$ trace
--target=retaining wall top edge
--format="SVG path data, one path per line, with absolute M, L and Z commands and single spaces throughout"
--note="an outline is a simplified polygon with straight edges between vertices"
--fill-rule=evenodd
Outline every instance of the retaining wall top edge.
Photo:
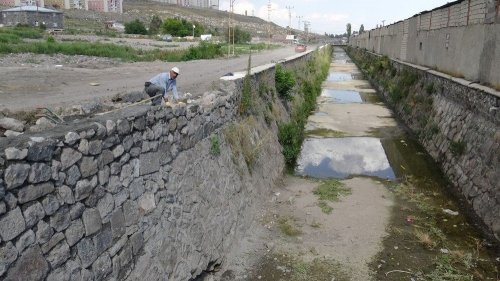
M 429 69 L 427 70 L 426 71 L 426 72 L 436 76 L 451 80 L 453 79 L 451 78 L 455 78 L 454 77 L 444 73 L 430 69 Z

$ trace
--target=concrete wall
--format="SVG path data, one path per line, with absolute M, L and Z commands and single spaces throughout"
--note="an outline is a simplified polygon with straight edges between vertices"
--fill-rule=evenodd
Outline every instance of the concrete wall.
M 59 126 L 49 133 L 0 139 L 0 280 L 189 280 L 223 262 L 225 254 L 246 228 L 254 213 L 255 203 L 266 198 L 273 183 L 280 178 L 284 165 L 281 149 L 277 139 L 277 123 L 269 124 L 260 116 L 246 119 L 247 140 L 260 147 L 251 166 L 244 161 L 242 154 L 228 143 L 222 130 L 231 129 L 231 124 L 242 119 L 238 113 L 243 79 L 242 74 L 224 80 L 220 91 L 208 92 L 199 102 L 175 108 L 139 106 L 126 111 Z M 262 82 L 274 89 L 274 64 L 253 69 L 251 84 L 256 90 Z M 282 64 L 293 67 L 308 59 L 311 52 L 292 57 Z M 210 136 L 214 136 L 220 143 L 220 155 L 213 153 L 213 142 Z M 286 107 L 278 100 L 274 101 L 283 114 L 279 118 L 287 119 Z
M 399 70 L 397 75 L 406 72 L 414 73 L 419 77 L 418 81 L 400 101 L 393 105 L 396 113 L 413 132 L 418 135 L 420 141 L 427 151 L 440 165 L 444 173 L 453 185 L 453 192 L 466 200 L 470 207 L 494 236 L 500 241 L 500 156 L 500 99 L 500 92 L 463 79 L 457 78 L 425 68 L 398 61 L 392 61 L 392 66 Z M 387 100 L 391 100 L 389 90 L 381 87 L 392 79 L 400 79 L 392 76 L 391 71 L 379 72 L 380 77 L 371 79 L 372 83 Z M 350 54 L 354 61 L 361 59 L 371 59 L 378 56 L 353 48 Z M 457 152 L 457 145 L 463 146 L 463 151 Z M 427 87 L 433 87 L 431 93 Z
M 397 59 L 424 66 L 473 81 L 499 88 L 500 82 L 500 56 L 496 46 L 500 44 L 500 16 L 497 12 L 496 2 L 491 0 L 464 0 L 454 2 L 432 11 L 426 12 L 397 23 L 368 31 L 358 36 L 350 38 L 350 45 L 361 48 Z

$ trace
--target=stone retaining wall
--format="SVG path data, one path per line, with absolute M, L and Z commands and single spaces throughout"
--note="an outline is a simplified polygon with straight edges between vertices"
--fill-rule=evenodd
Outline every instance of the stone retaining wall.
M 239 119 L 238 109 L 243 81 L 242 74 L 222 81 L 222 90 L 206 93 L 203 98 L 192 104 L 172 108 L 143 106 L 133 107 L 127 111 L 58 126 L 50 132 L 0 140 L 0 280 L 189 280 L 221 263 L 224 259 L 224 254 L 246 228 L 247 222 L 253 218 L 255 203 L 266 198 L 274 181 L 280 178 L 284 165 L 275 125 L 269 127 L 261 117 L 252 122 L 250 138 L 255 143 L 263 143 L 251 170 L 232 150 L 220 129 Z M 274 89 L 274 64 L 252 70 L 252 86 L 258 89 L 257 83 L 264 78 Z M 309 57 L 310 52 L 290 58 L 282 64 L 292 66 Z M 220 155 L 213 151 L 220 147 Z
M 431 156 L 440 164 L 443 171 L 455 188 L 454 192 L 464 198 L 471 208 L 482 220 L 489 230 L 500 241 L 500 93 L 494 90 L 466 80 L 449 76 L 427 68 L 393 60 L 390 64 L 397 69 L 397 73 L 414 73 L 419 77 L 416 85 L 394 107 L 396 113 L 413 132 L 418 135 L 420 142 Z M 384 82 L 379 79 L 370 80 L 387 101 L 392 99 L 389 90 L 383 87 Z M 352 49 L 351 54 L 354 60 L 361 52 L 366 56 L 374 58 L 380 56 L 357 49 Z M 391 71 L 387 71 L 385 76 L 381 74 L 386 81 L 392 78 Z

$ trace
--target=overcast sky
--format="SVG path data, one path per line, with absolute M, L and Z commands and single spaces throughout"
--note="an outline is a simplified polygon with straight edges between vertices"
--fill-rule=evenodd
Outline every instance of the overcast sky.
M 413 0 L 409 1 L 395 0 L 345 0 L 341 1 L 337 0 L 271 0 L 271 21 L 279 25 L 284 27 L 288 26 L 290 21 L 288 7 L 293 7 L 291 10 L 291 26 L 296 29 L 299 27 L 299 16 L 301 17 L 300 30 L 304 29 L 303 20 L 311 22 L 310 27 L 313 32 L 319 33 L 340 34 L 346 32 L 346 23 L 351 23 L 353 32 L 359 30 L 360 25 L 364 24 L 365 30 L 372 29 L 378 24 L 382 25 L 382 20 L 385 20 L 385 25 L 408 18 L 422 11 L 432 9 L 453 1 L 439 0 Z M 268 0 L 233 0 L 235 13 L 252 15 L 268 20 Z M 229 10 L 229 0 L 221 0 L 220 5 L 220 10 Z

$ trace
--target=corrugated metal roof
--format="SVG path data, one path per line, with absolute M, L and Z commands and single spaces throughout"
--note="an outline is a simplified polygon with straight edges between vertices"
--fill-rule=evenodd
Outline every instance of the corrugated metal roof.
M 2 12 L 17 12 L 21 11 L 32 12 L 53 13 L 61 13 L 60 11 L 49 9 L 41 7 L 33 6 L 18 6 L 20 7 L 9 8 L 11 9 L 2 10 Z

